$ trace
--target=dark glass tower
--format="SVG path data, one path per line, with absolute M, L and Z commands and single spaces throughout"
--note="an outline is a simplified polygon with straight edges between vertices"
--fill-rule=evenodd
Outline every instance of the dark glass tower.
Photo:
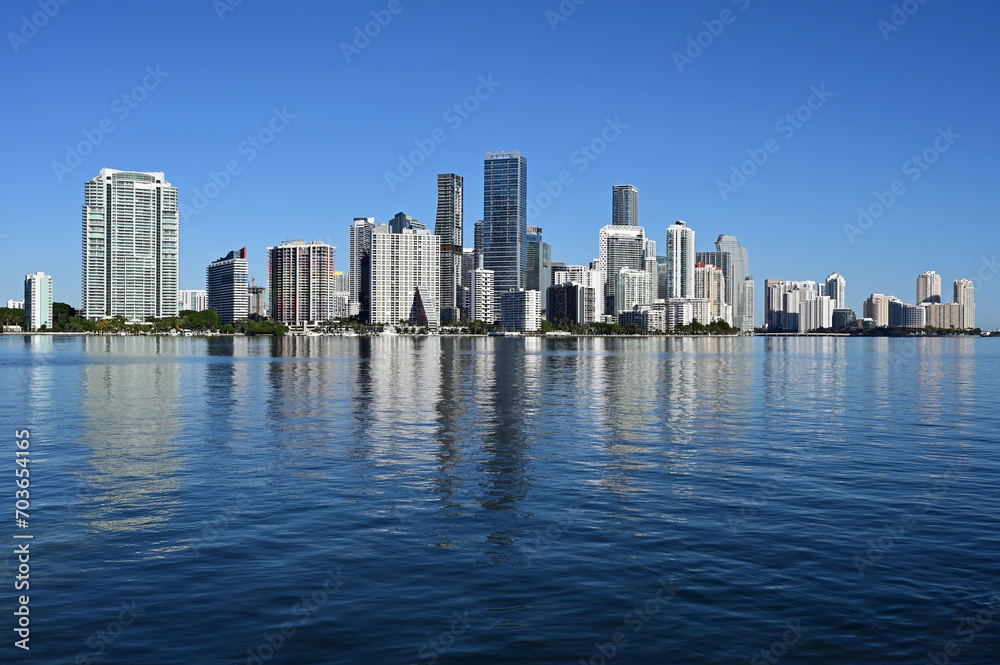
M 631 185 L 617 185 L 613 187 L 612 218 L 612 224 L 618 226 L 639 226 L 638 211 L 638 189 Z
M 440 237 L 441 266 L 440 273 L 440 298 L 441 322 L 458 321 L 460 302 L 457 297 L 458 287 L 462 282 L 463 226 L 463 200 L 464 178 L 455 174 L 438 174 L 438 203 L 435 227 L 435 235 Z
M 519 152 L 487 153 L 484 164 L 484 183 L 483 268 L 494 271 L 496 293 L 524 287 L 525 274 L 527 267 L 526 208 L 527 203 L 526 186 L 526 159 Z

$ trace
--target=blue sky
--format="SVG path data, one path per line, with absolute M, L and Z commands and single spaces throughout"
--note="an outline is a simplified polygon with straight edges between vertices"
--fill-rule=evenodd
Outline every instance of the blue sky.
M 24 274 L 41 270 L 54 275 L 56 300 L 80 305 L 82 184 L 104 168 L 164 172 L 190 213 L 181 219 L 181 288 L 204 288 L 205 265 L 232 249 L 246 246 L 258 285 L 266 280 L 265 248 L 287 239 L 324 240 L 338 247 L 338 268 L 348 271 L 348 226 L 354 217 L 373 216 L 382 221 L 401 210 L 433 226 L 437 173 L 454 172 L 465 176 L 466 246 L 472 246 L 472 223 L 481 217 L 484 153 L 519 150 L 528 158 L 529 194 L 555 261 L 583 264 L 597 256 L 598 230 L 611 220 L 611 185 L 631 183 L 640 190 L 640 221 L 662 249 L 667 226 L 681 218 L 696 230 L 698 250 L 712 249 L 718 233 L 735 234 L 749 249 L 761 320 L 764 278 L 820 280 L 835 270 L 847 278 L 848 305 L 859 311 L 866 295 L 878 291 L 914 301 L 916 275 L 930 269 L 942 274 L 946 301 L 959 276 L 976 281 L 978 324 L 1000 328 L 1000 232 L 995 194 L 1000 167 L 996 111 L 1000 97 L 1000 43 L 995 37 L 1000 5 L 990 2 L 846 0 L 834 3 L 748 0 L 639 2 L 596 0 L 477 3 L 450 1 L 269 2 L 253 0 L 181 0 L 169 3 L 86 3 L 81 0 L 7 0 L 0 9 L 0 81 L 5 92 L 5 144 L 0 169 L 0 300 L 20 299 Z M 859 206 L 876 214 L 858 224 Z

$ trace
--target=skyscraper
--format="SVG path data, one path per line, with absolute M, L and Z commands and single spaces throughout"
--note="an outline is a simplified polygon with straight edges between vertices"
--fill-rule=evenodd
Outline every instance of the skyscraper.
M 962 328 L 966 330 L 973 330 L 976 326 L 975 306 L 974 293 L 975 291 L 973 282 L 967 279 L 959 279 L 954 281 L 954 301 L 962 306 Z
M 206 271 L 207 281 L 207 300 L 208 308 L 216 312 L 224 324 L 232 324 L 239 320 L 247 317 L 249 313 L 248 272 L 247 252 L 245 247 L 241 249 L 230 251 L 227 255 L 209 264 Z
M 24 298 L 23 305 L 25 320 L 28 330 L 37 331 L 44 325 L 47 330 L 52 328 L 53 322 L 53 282 L 52 277 L 41 272 L 26 275 L 24 286 Z
M 636 270 L 628 268 L 623 268 L 618 272 L 616 281 L 615 302 L 616 313 L 631 309 L 636 305 L 644 305 L 652 303 L 653 285 L 653 279 L 647 270 Z
M 834 272 L 826 278 L 826 291 L 825 295 L 829 297 L 833 302 L 834 309 L 842 309 L 846 308 L 846 279 L 838 273 Z
M 458 291 L 462 281 L 463 225 L 463 206 L 464 178 L 455 174 L 438 174 L 438 203 L 434 234 L 440 238 L 440 276 L 441 282 L 440 287 L 441 319 L 444 323 L 459 320 L 459 309 L 462 304 L 458 298 Z
M 666 268 L 667 276 L 666 281 L 667 291 L 666 298 L 694 298 L 695 232 L 683 221 L 678 221 L 668 228 L 666 238 Z
M 309 242 L 294 240 L 275 247 L 268 247 L 268 269 L 271 318 L 289 325 L 315 325 L 335 317 L 336 272 L 335 247 L 319 241 Z
M 527 173 L 526 158 L 521 156 L 520 152 L 487 153 L 484 163 L 484 191 L 483 264 L 486 269 L 493 270 L 495 275 L 495 289 L 499 292 L 523 288 L 527 261 L 526 220 L 527 194 Z
M 551 245 L 542 241 L 542 228 L 535 226 L 527 226 L 528 256 L 525 284 L 525 289 L 539 291 L 543 300 L 547 289 L 551 284 L 552 276 Z
M 436 331 L 440 324 L 441 244 L 440 238 L 427 230 L 405 228 L 399 233 L 390 233 L 390 226 L 379 224 L 374 227 L 371 238 L 370 262 L 371 266 L 371 313 L 368 323 L 374 325 L 395 324 L 404 321 Z
M 468 273 L 466 295 L 466 316 L 469 321 L 495 322 L 497 317 L 496 296 L 493 271 L 482 268 L 476 268 Z
M 869 298 L 865 301 L 863 309 L 863 318 L 873 319 L 875 327 L 887 327 L 889 324 L 889 305 L 890 299 L 883 294 L 871 294 Z
M 635 270 L 645 270 L 646 266 L 645 256 L 646 240 L 644 228 L 640 226 L 623 226 L 607 225 L 601 229 L 599 237 L 599 265 L 604 278 L 605 313 L 616 317 L 619 309 L 631 308 L 630 304 L 620 308 L 616 303 L 618 275 L 623 267 Z M 584 269 L 581 265 L 579 282 L 582 283 L 582 273 Z
M 726 286 L 726 280 L 722 269 L 714 265 L 699 261 L 695 266 L 694 274 L 695 288 L 695 297 L 699 299 L 707 299 L 710 305 L 712 321 L 721 320 L 731 324 L 732 308 L 725 300 Z
M 918 276 L 917 281 L 917 305 L 928 303 L 941 303 L 941 276 L 932 271 L 928 271 Z
M 371 237 L 375 224 L 373 216 L 366 218 L 355 218 L 350 229 L 349 288 L 349 295 L 348 308 L 351 316 L 359 315 L 362 321 L 369 321 L 370 311 L 370 259 Z
M 612 225 L 619 226 L 639 226 L 638 203 L 638 189 L 631 185 L 615 185 L 613 189 L 612 214 Z
M 742 331 L 751 332 L 754 328 L 755 311 L 753 278 L 750 274 L 747 248 L 743 247 L 735 236 L 721 234 L 716 241 L 716 248 L 718 252 L 726 252 L 730 254 L 728 272 L 725 265 L 714 264 L 722 268 L 727 282 L 727 303 L 732 306 L 733 325 Z
M 167 183 L 163 172 L 139 173 L 103 168 L 98 176 L 85 184 L 85 201 L 83 207 L 82 317 L 96 321 L 107 316 L 144 320 L 149 317 L 177 316 L 179 225 L 176 188 Z

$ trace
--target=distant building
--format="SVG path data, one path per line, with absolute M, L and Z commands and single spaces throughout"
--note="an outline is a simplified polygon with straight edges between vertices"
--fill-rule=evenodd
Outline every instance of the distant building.
M 722 268 L 727 282 L 726 293 L 726 301 L 732 308 L 732 325 L 745 332 L 750 332 L 754 330 L 755 321 L 754 280 L 750 273 L 747 247 L 742 246 L 735 236 L 720 234 L 715 244 L 717 251 L 721 253 L 728 253 L 730 257 L 729 269 L 724 265 L 714 264 Z
M 857 329 L 859 325 L 856 315 L 853 309 L 847 308 L 834 308 L 832 316 L 832 327 L 835 332 L 842 332 Z
M 648 304 L 644 305 L 635 305 L 632 309 L 619 312 L 618 317 L 618 321 L 619 325 L 626 326 L 633 324 L 638 325 L 646 332 L 665 332 L 667 329 L 667 312 L 665 303 L 659 306 Z
M 487 153 L 484 162 L 484 191 L 483 266 L 487 269 L 494 271 L 495 288 L 498 293 L 524 287 L 524 276 L 527 266 L 527 241 L 526 237 L 527 213 L 527 160 L 518 152 Z
M 833 328 L 833 300 L 828 296 L 817 296 L 799 303 L 798 332 L 806 332 L 820 330 L 827 330 Z
M 918 276 L 917 281 L 917 304 L 934 303 L 941 303 L 941 276 L 932 271 L 928 271 Z
M 427 226 L 414 218 L 399 211 L 387 224 L 389 233 L 400 234 L 405 230 L 412 230 L 416 231 L 423 230 L 427 230 Z
M 889 301 L 889 328 L 904 328 L 917 329 L 925 327 L 926 323 L 926 310 L 919 305 L 914 305 L 903 303 L 897 300 Z
M 268 277 L 270 301 L 270 318 L 292 326 L 313 326 L 335 317 L 335 274 L 336 270 L 335 247 L 319 241 L 307 242 L 295 240 L 275 247 L 268 247 Z
M 668 228 L 666 238 L 666 290 L 665 299 L 684 298 L 695 298 L 694 277 L 695 255 L 695 232 L 683 221 L 678 221 Z
M 541 313 L 541 302 L 540 293 L 535 290 L 528 290 L 519 289 L 499 293 L 500 325 L 505 330 L 513 331 L 536 332 L 540 329 Z
M 25 321 L 28 331 L 36 331 L 44 326 L 48 330 L 52 328 L 53 322 L 53 282 L 52 277 L 41 272 L 26 275 L 24 286 L 24 298 L 23 305 Z
M 826 284 L 825 294 L 819 294 L 829 296 L 833 302 L 835 309 L 842 309 L 846 308 L 846 281 L 844 277 L 838 273 L 835 272 L 827 277 Z
M 630 310 L 636 305 L 650 304 L 654 301 L 653 294 L 653 279 L 646 270 L 636 270 L 628 268 L 621 268 L 617 276 L 616 283 L 615 304 L 616 310 L 615 314 L 625 310 Z
M 973 282 L 967 279 L 959 279 L 954 282 L 954 301 L 962 306 L 962 325 L 959 327 L 966 330 L 976 329 L 975 299 L 975 290 Z
M 694 277 L 695 291 L 695 297 L 707 299 L 710 304 L 712 321 L 720 320 L 732 325 L 732 307 L 725 301 L 726 289 L 726 282 L 722 269 L 714 265 L 698 261 L 695 265 Z
M 245 247 L 241 249 L 230 251 L 227 255 L 211 263 L 207 268 L 207 298 L 208 308 L 216 312 L 224 324 L 232 324 L 247 317 L 249 313 L 247 252 Z
M 178 303 L 179 311 L 203 311 L 208 309 L 208 294 L 207 290 L 178 290 Z
M 604 277 L 605 287 L 605 312 L 616 316 L 619 309 L 631 308 L 631 304 L 619 306 L 615 302 L 618 276 L 622 268 L 645 271 L 646 267 L 645 255 L 646 249 L 645 230 L 640 226 L 621 226 L 607 225 L 600 230 L 599 265 Z M 584 268 L 580 266 L 581 273 Z
M 24 309 L 24 301 L 16 301 L 12 299 L 8 299 L 6 307 L 12 309 Z
M 951 329 L 965 329 L 964 325 L 963 306 L 955 301 L 948 303 L 932 303 L 924 305 L 925 313 L 925 325 L 938 328 Z
M 890 298 L 882 294 L 871 294 L 864 304 L 863 311 L 863 317 L 870 319 L 874 322 L 875 327 L 889 327 L 889 306 Z
M 495 296 L 494 271 L 482 268 L 478 268 L 468 273 L 466 296 L 466 315 L 468 320 L 494 323 L 497 319 L 497 310 Z
M 85 183 L 85 201 L 83 207 L 83 244 L 82 317 L 93 320 L 119 316 L 143 321 L 150 317 L 172 317 L 178 315 L 179 228 L 180 224 L 176 188 L 167 183 L 163 172 L 131 172 L 102 168 L 98 176 Z
M 435 227 L 435 235 L 440 238 L 440 255 L 441 259 L 440 274 L 441 321 L 446 322 L 459 321 L 462 302 L 459 298 L 459 288 L 462 282 L 463 242 L 464 177 L 451 173 L 437 175 L 438 187 L 438 203 Z
M 612 214 L 612 225 L 619 226 L 639 226 L 639 212 L 638 189 L 631 185 L 615 185 L 613 189 Z
M 440 288 L 441 246 L 440 237 L 432 234 L 424 228 L 408 228 L 404 226 L 399 234 L 390 232 L 390 227 L 380 223 L 373 230 L 371 238 L 371 314 L 368 322 L 372 325 L 396 324 L 402 321 L 426 327 L 435 332 L 440 327 Z
M 255 315 L 265 319 L 268 315 L 267 308 L 266 287 L 256 286 L 250 286 L 248 289 L 248 309 L 249 315 Z
M 542 241 L 542 228 L 529 225 L 527 229 L 527 240 L 528 246 L 527 267 L 525 283 L 525 289 L 539 291 L 543 296 L 552 282 L 552 272 L 551 245 Z
M 599 300 L 594 289 L 575 282 L 565 282 L 548 287 L 546 297 L 545 318 L 552 323 L 567 319 L 575 323 L 585 324 L 595 322 L 596 316 L 594 309 L 596 301 Z
M 350 316 L 359 316 L 362 321 L 368 321 L 370 317 L 370 282 L 371 278 L 370 267 L 371 235 L 375 225 L 375 221 L 373 217 L 355 218 L 350 228 L 349 287 L 349 297 L 348 304 Z

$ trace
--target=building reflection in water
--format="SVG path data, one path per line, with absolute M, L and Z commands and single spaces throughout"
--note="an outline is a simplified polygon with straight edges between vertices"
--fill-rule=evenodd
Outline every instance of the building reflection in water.
M 178 434 L 178 393 L 177 340 L 143 337 L 108 338 L 86 337 L 82 341 L 88 362 L 84 365 L 81 392 L 83 426 L 80 444 L 91 451 L 86 463 L 87 472 L 80 474 L 83 505 L 78 513 L 83 527 L 114 532 L 146 531 L 162 528 L 178 513 L 181 484 L 178 475 L 181 463 L 175 440 Z

